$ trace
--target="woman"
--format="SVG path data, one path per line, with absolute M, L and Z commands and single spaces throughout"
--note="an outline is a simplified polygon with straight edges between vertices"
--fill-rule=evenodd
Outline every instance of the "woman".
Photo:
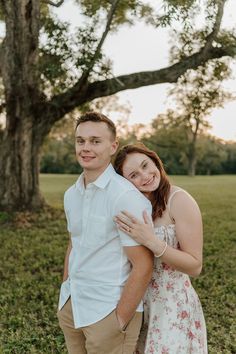
M 117 172 L 122 175 L 135 185 L 151 202 L 153 207 L 152 220 L 149 219 L 145 210 L 143 214 L 144 221 L 138 220 L 124 210 L 115 219 L 119 228 L 141 244 L 147 247 L 154 253 L 155 259 L 153 275 L 144 300 L 144 322 L 137 347 L 137 354 L 165 354 L 203 354 L 207 353 L 206 327 L 201 305 L 197 295 L 191 284 L 189 276 L 196 276 L 200 274 L 202 266 L 202 251 L 203 239 L 201 213 L 196 202 L 187 192 L 180 188 L 170 184 L 162 163 L 157 154 L 140 143 L 133 145 L 127 145 L 120 150 L 113 164 Z

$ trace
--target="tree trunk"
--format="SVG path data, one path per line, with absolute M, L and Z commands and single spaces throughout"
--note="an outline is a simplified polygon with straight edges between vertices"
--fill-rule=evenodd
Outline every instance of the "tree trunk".
M 43 204 L 43 200 L 40 194 L 39 187 L 39 153 L 40 143 L 38 138 L 36 129 L 29 129 L 33 122 L 28 119 L 27 122 L 20 120 L 24 124 L 19 124 L 14 131 L 6 133 L 1 144 L 0 177 L 1 181 L 0 188 L 0 208 L 6 210 L 34 210 L 40 208 Z
M 3 4 L 6 26 L 6 36 L 4 40 L 4 49 L 3 68 L 2 73 L 5 91 L 6 111 L 6 128 L 3 134 L 3 139 L 0 146 L 1 155 L 0 166 L 0 176 L 1 180 L 0 189 L 0 209 L 9 210 L 22 210 L 26 209 L 30 210 L 41 207 L 44 200 L 40 197 L 38 176 L 39 174 L 39 150 L 43 140 L 42 128 L 37 113 L 37 107 L 40 101 L 39 96 L 38 86 L 39 81 L 37 72 L 38 56 L 39 16 L 39 0 L 7 0 Z
M 197 163 L 196 154 L 196 142 L 195 140 L 189 145 L 188 160 L 188 175 L 191 176 L 195 176 L 196 172 L 196 161 Z
M 191 176 L 195 176 L 196 172 L 196 160 L 192 155 L 190 158 L 189 156 L 188 171 L 188 175 Z
M 189 134 L 188 134 L 190 142 L 189 141 L 188 158 L 188 175 L 191 176 L 195 176 L 196 172 L 197 157 L 196 152 L 196 146 L 198 135 L 199 128 L 200 124 L 200 120 L 198 115 L 199 114 L 195 112 L 194 117 L 194 126 L 192 121 L 191 120 L 192 114 L 188 115 L 189 128 L 190 128 Z

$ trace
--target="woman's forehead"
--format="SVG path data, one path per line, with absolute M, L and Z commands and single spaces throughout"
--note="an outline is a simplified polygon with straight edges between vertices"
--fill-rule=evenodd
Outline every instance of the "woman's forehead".
M 126 174 L 131 172 L 136 169 L 141 165 L 143 161 L 149 159 L 149 157 L 142 153 L 132 153 L 127 155 L 123 165 L 123 172 Z

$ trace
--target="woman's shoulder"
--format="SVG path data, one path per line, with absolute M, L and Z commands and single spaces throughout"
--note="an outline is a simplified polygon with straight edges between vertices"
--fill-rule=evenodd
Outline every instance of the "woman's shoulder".
M 169 195 L 170 195 L 175 192 L 177 191 L 181 191 L 184 190 L 180 187 L 176 185 L 171 185 L 170 187 L 170 191 Z
M 181 187 L 175 185 L 171 185 L 169 195 L 168 199 L 169 198 L 173 195 L 178 193 L 181 192 L 185 194 L 190 195 L 188 191 L 187 191 Z
M 168 197 L 168 203 L 169 201 L 169 200 L 173 198 L 175 195 L 179 194 L 179 192 L 187 193 L 188 195 L 188 192 L 184 190 L 184 189 L 180 187 L 175 185 L 171 185 Z
M 198 207 L 196 200 L 193 197 L 189 192 L 182 188 L 178 186 L 172 185 L 170 191 L 169 196 L 167 202 L 167 206 L 169 210 L 174 208 L 175 206 L 178 210 L 179 207 L 184 208 L 185 205 L 187 208 L 193 206 Z

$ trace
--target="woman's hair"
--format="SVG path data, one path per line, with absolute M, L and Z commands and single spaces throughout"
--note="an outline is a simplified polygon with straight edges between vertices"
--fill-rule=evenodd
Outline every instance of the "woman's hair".
M 139 153 L 144 154 L 150 158 L 154 162 L 158 169 L 160 173 L 160 183 L 158 187 L 155 191 L 151 192 L 150 200 L 153 208 L 152 215 L 154 221 L 157 217 L 161 217 L 166 208 L 168 197 L 170 190 L 170 183 L 167 176 L 162 162 L 158 156 L 155 152 L 149 149 L 143 144 L 139 142 L 135 144 L 130 144 L 122 147 L 119 151 L 115 159 L 114 163 L 114 167 L 117 173 L 123 176 L 123 166 L 126 159 L 127 155 L 134 153 Z

